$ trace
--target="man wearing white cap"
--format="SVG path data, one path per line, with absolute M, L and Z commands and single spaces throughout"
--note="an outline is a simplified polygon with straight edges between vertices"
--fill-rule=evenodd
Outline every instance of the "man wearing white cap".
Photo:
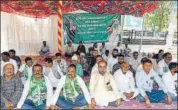
M 17 77 L 14 73 L 14 67 L 12 63 L 8 62 L 7 61 L 4 65 L 3 70 L 3 74 L 4 72 L 3 76 L 1 76 L 1 103 L 0 108 L 3 109 L 10 109 L 15 108 L 17 104 L 20 99 L 22 93 L 23 87 L 23 85 L 19 77 Z
M 3 75 L 3 71 L 2 71 L 5 63 L 8 62 L 12 63 L 14 68 L 14 74 L 16 74 L 18 70 L 18 66 L 16 61 L 10 58 L 10 56 L 8 52 L 3 52 L 2 55 L 1 68 L 1 77 Z
M 78 63 L 79 58 L 77 57 L 79 56 L 76 55 L 72 56 L 72 64 L 76 65 L 76 71 L 77 75 L 82 76 L 80 77 L 84 76 L 83 73 L 83 69 L 82 65 Z

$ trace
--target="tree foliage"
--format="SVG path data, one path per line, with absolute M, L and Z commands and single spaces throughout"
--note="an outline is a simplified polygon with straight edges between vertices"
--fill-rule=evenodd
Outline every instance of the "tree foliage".
M 171 10 L 173 5 L 172 3 L 174 2 L 168 1 L 159 1 L 157 8 L 151 13 L 149 13 L 145 14 L 144 19 L 144 27 L 147 29 L 151 28 L 152 30 L 162 32 L 168 31 L 167 30 L 169 23 L 169 17 L 171 13 Z

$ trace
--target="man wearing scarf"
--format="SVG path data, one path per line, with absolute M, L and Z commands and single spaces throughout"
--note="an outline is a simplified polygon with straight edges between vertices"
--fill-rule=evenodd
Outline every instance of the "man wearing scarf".
M 32 58 L 30 57 L 26 57 L 25 60 L 25 64 L 22 65 L 17 73 L 17 76 L 18 74 L 21 78 L 23 84 L 24 84 L 26 80 L 32 76 L 32 69 L 33 65 Z M 24 74 L 23 75 L 23 73 L 24 73 Z
M 60 82 L 59 82 L 51 103 L 53 109 L 55 108 L 55 104 L 56 105 L 63 109 L 77 109 L 86 107 L 88 105 L 89 108 L 91 109 L 93 106 L 90 104 L 92 103 L 91 100 L 89 93 L 85 84 L 81 77 L 77 75 L 76 70 L 76 66 L 74 64 L 70 64 L 68 68 L 68 72 L 67 75 L 63 76 L 60 80 Z M 60 93 L 63 88 L 63 95 L 60 95 Z
M 37 64 L 36 63 L 33 67 L 33 74 L 26 82 L 24 86 L 24 89 L 20 100 L 17 105 L 17 108 L 20 109 L 20 108 L 25 109 L 43 109 L 47 108 L 47 110 L 50 106 L 50 98 L 51 98 L 53 93 L 51 84 L 48 78 L 43 75 L 42 73 L 42 69 L 43 69 L 41 65 Z
M 20 99 L 22 93 L 23 87 L 21 80 L 14 74 L 14 67 L 12 63 L 8 62 L 6 64 L 5 62 L 3 69 L 3 73 L 4 73 L 2 77 L 1 75 L 1 97 L 0 101 L 1 103 L 0 108 L 3 109 L 11 109 L 15 108 L 17 104 Z
M 100 106 L 112 106 L 117 107 L 121 102 L 120 95 L 118 91 L 112 75 L 109 72 L 108 74 L 106 67 L 107 69 L 107 62 L 105 61 L 100 61 L 98 64 L 98 72 L 92 75 L 90 80 L 90 84 L 89 86 L 90 92 L 92 99 L 93 102 L 97 101 L 96 102 L 96 104 Z

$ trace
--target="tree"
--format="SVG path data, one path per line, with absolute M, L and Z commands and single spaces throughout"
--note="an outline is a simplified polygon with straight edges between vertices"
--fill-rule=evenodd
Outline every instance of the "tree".
M 144 19 L 144 23 L 145 29 L 151 28 L 155 31 L 164 32 L 162 31 L 167 31 L 167 30 L 169 23 L 169 18 L 171 11 L 173 3 L 172 1 L 159 1 L 158 4 L 157 8 L 151 13 L 149 13 L 145 14 Z

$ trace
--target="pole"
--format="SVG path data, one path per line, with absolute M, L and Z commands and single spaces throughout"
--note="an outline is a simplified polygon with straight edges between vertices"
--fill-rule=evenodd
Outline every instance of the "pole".
M 58 5 L 58 25 L 57 29 L 58 35 L 58 52 L 62 52 L 62 0 L 59 0 Z
M 143 17 L 142 30 L 142 32 L 140 44 L 139 49 L 139 54 L 141 51 L 142 43 L 144 35 L 144 15 Z
M 173 43 L 174 31 L 176 28 L 175 24 L 176 26 L 176 20 L 174 19 L 176 14 L 177 14 L 177 3 L 175 3 L 178 1 L 176 1 L 174 2 L 173 3 L 173 4 L 170 17 L 168 31 L 168 35 L 166 37 L 166 43 L 165 47 L 168 48 L 172 48 Z

